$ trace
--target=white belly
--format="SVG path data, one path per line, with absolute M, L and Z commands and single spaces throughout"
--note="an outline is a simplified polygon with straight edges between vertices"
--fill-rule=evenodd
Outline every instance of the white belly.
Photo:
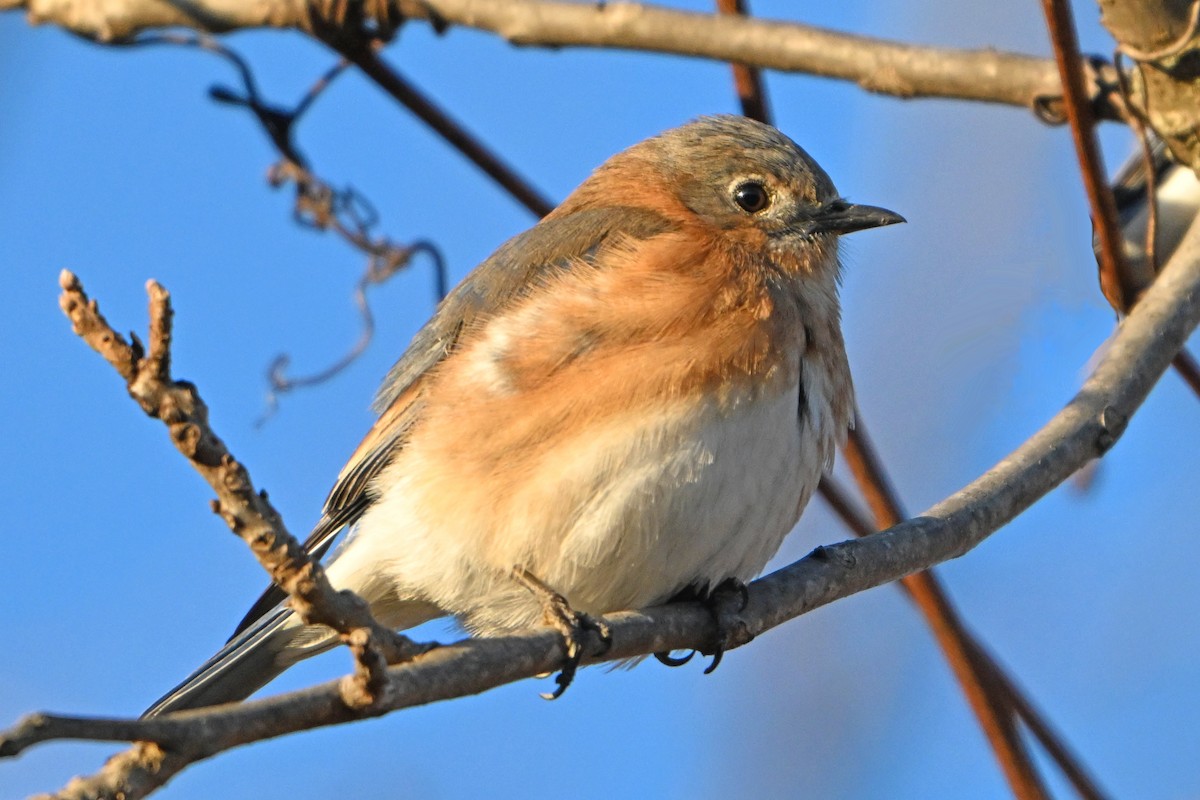
M 431 480 L 418 447 L 406 451 L 394 466 L 390 489 L 365 513 L 351 542 L 329 568 L 334 585 L 362 591 L 377 605 L 380 585 L 390 586 L 400 598 L 427 601 L 456 616 L 476 632 L 493 633 L 540 623 L 543 612 L 532 596 L 509 577 L 512 566 L 522 565 L 564 595 L 577 610 L 600 613 L 660 603 L 688 586 L 710 587 L 731 576 L 746 581 L 758 573 L 778 548 L 818 482 L 829 443 L 820 441 L 811 422 L 801 422 L 797 387 L 770 398 L 748 398 L 723 412 L 705 402 L 617 420 L 560 450 L 554 463 L 545 464 L 502 502 L 483 503 L 488 493 L 460 484 L 456 512 L 447 518 L 444 494 L 453 480 Z M 428 518 L 431 504 L 442 510 L 438 519 Z M 440 493 L 440 503 L 428 502 L 426 492 Z
M 698 409 L 685 420 L 656 420 L 661 427 L 657 435 L 634 437 L 624 453 L 624 467 L 582 508 L 563 539 L 555 562 L 545 565 L 547 580 L 585 610 L 605 611 L 640 607 L 665 600 L 688 586 L 710 587 L 729 577 L 747 580 L 757 574 L 778 548 L 819 477 L 821 459 L 815 443 L 805 442 L 799 419 L 798 393 L 795 388 L 773 398 L 746 402 L 722 416 L 712 407 Z

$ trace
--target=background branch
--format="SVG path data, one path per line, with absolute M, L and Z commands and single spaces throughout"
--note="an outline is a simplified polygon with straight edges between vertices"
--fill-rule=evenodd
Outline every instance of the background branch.
M 1095 119 L 1086 95 L 1085 79 L 1079 67 L 1079 47 L 1072 14 L 1064 0 L 1043 0 L 1043 7 L 1063 82 L 1066 87 L 1065 106 L 1080 167 L 1082 180 L 1088 199 L 1098 252 L 1100 286 L 1105 297 L 1117 313 L 1127 313 L 1136 302 L 1143 288 L 1125 258 L 1114 195 L 1108 183 L 1100 149 L 1095 132 Z M 1173 359 L 1174 367 L 1191 389 L 1200 397 L 1200 369 L 1187 351 L 1181 349 Z M 1153 203 L 1158 201 L 1152 197 L 1147 200 Z
M 904 98 L 949 98 L 1004 104 L 1036 110 L 1044 119 L 1062 122 L 1061 85 L 1052 61 L 1000 51 L 924 47 L 831 31 L 807 25 L 672 10 L 651 5 L 623 3 L 586 4 L 535 0 L 393 0 L 378 4 L 375 20 L 426 19 L 440 31 L 453 24 L 493 32 L 516 45 L 550 47 L 597 47 L 692 56 L 788 72 L 798 72 L 853 82 L 868 91 Z M 264 0 L 254 4 L 205 0 L 184 5 L 157 0 L 91 0 L 85 4 L 60 0 L 0 0 L 0 9 L 25 9 L 32 24 L 56 24 L 77 34 L 100 41 L 125 40 L 145 31 L 180 26 L 216 33 L 255 27 L 295 28 L 306 31 L 343 23 L 346 16 L 332 13 L 310 17 L 311 6 L 296 0 Z M 1092 99 L 1099 117 L 1120 120 L 1120 107 L 1110 102 L 1117 78 L 1110 66 L 1090 66 Z

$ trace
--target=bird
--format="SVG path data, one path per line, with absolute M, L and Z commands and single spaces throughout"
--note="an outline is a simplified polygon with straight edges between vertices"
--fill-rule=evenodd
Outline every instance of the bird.
M 377 420 L 340 473 L 304 548 L 322 558 L 342 529 L 349 529 L 325 569 L 332 585 L 361 595 L 379 622 L 400 631 L 448 615 L 474 635 L 495 637 L 545 621 L 544 588 L 584 616 L 651 606 L 691 591 L 702 598 L 724 583 L 750 580 L 761 571 L 798 519 L 853 421 L 854 395 L 840 320 L 838 239 L 842 234 L 906 221 L 886 208 L 849 203 L 811 156 L 778 129 L 743 116 L 706 115 L 636 144 L 604 162 L 550 214 L 500 247 L 447 295 L 386 377 L 376 397 Z M 272 586 L 251 609 L 222 650 L 144 712 L 150 716 L 244 699 L 295 663 L 337 643 L 331 629 L 304 624 Z
M 1147 160 L 1138 146 L 1113 177 L 1111 185 L 1114 196 L 1120 230 L 1120 243 L 1131 284 L 1142 290 L 1153 282 L 1157 270 L 1168 261 L 1180 244 L 1187 229 L 1200 211 L 1200 181 L 1195 172 L 1174 160 L 1166 143 L 1160 138 L 1148 132 L 1149 165 L 1154 179 L 1152 183 L 1146 169 Z M 1148 257 L 1147 244 L 1150 221 L 1151 199 L 1156 207 L 1156 230 L 1153 261 Z M 1098 263 L 1101 258 L 1099 237 L 1094 234 L 1093 241 Z

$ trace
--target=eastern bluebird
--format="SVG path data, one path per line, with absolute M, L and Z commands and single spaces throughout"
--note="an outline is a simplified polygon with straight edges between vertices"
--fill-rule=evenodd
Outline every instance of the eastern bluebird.
M 541 623 L 544 603 L 517 574 L 559 592 L 577 612 L 597 614 L 661 603 L 688 589 L 703 595 L 726 580 L 749 580 L 761 570 L 794 525 L 852 421 L 853 390 L 839 322 L 837 235 L 904 221 L 892 211 L 844 202 L 823 169 L 779 130 L 741 117 L 712 115 L 668 131 L 610 158 L 538 225 L 505 243 L 448 295 L 385 380 L 376 400 L 380 416 L 339 476 L 306 548 L 321 557 L 344 527 L 352 530 L 326 569 L 332 584 L 363 596 L 380 622 L 401 630 L 450 614 L 475 635 L 496 635 Z M 274 587 L 259 600 L 223 649 L 146 713 L 151 715 L 245 698 L 294 663 L 334 645 L 330 630 L 301 623 Z

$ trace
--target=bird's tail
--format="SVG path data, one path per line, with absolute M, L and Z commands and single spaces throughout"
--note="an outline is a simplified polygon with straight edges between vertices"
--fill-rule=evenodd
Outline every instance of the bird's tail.
M 236 636 L 181 683 L 144 711 L 143 718 L 177 711 L 220 704 L 244 699 L 298 661 L 329 649 L 338 642 L 333 631 L 322 626 L 305 626 L 290 608 L 282 605 Z

